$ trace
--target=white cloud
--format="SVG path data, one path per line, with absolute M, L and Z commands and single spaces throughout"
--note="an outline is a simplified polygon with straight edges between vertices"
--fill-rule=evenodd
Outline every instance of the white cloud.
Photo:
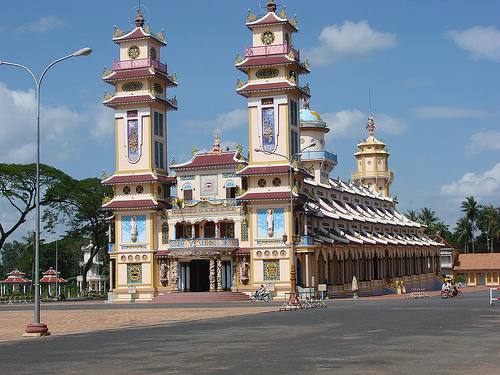
M 360 137 L 367 134 L 365 127 L 367 121 L 368 115 L 357 109 L 345 110 L 333 113 L 326 113 L 321 115 L 322 120 L 326 122 L 331 131 L 325 135 L 327 140 L 337 139 L 351 137 Z M 401 134 L 408 126 L 404 120 L 396 119 L 385 113 L 375 115 L 375 122 L 378 130 L 387 134 Z
M 108 119 L 105 115 L 105 111 L 96 106 L 82 113 L 79 113 L 66 107 L 41 107 L 41 118 L 40 122 L 41 136 L 41 162 L 52 165 L 80 154 L 80 149 L 88 137 L 78 130 L 89 128 L 87 134 L 91 134 L 94 138 L 98 138 L 99 132 L 101 137 L 114 133 L 114 122 L 112 112 Z M 0 128 L 0 160 L 5 163 L 31 163 L 36 161 L 36 96 L 33 89 L 26 92 L 18 90 L 14 91 L 9 90 L 6 85 L 0 82 L 0 117 L 2 121 Z M 105 132 L 105 121 L 110 129 Z
M 482 174 L 477 174 L 474 172 L 467 173 L 458 181 L 443 185 L 440 190 L 441 196 L 448 198 L 453 198 L 458 197 L 463 198 L 469 196 L 474 196 L 479 201 L 495 203 L 498 199 L 500 192 L 500 163 L 497 163 L 492 169 L 487 171 Z
M 214 125 L 219 129 L 224 130 L 235 129 L 248 124 L 248 109 L 236 109 L 232 111 L 224 114 L 219 114 L 216 118 Z
M 207 130 L 211 133 L 217 129 L 224 131 L 225 130 L 229 130 L 238 129 L 244 126 L 246 127 L 248 123 L 248 109 L 235 109 L 235 110 L 225 113 L 217 115 L 215 119 L 211 119 L 202 121 L 190 119 L 184 123 L 184 126 L 189 128 L 202 129 Z
M 49 30 L 53 29 L 59 26 L 65 26 L 67 23 L 54 16 L 46 16 L 48 17 L 43 17 L 36 21 L 30 23 L 26 26 L 21 26 L 15 30 L 18 33 L 31 33 L 33 32 L 38 33 L 42 33 Z
M 500 31 L 494 26 L 486 27 L 480 26 L 476 26 L 463 31 L 459 31 L 451 30 L 444 33 L 445 37 L 450 39 L 463 49 L 472 53 L 472 58 L 477 59 L 481 58 L 491 60 L 496 62 L 500 61 Z
M 500 150 L 500 131 L 489 130 L 485 129 L 480 129 L 482 130 L 474 134 L 469 138 L 471 141 L 468 147 L 468 154 L 476 154 L 481 152 L 485 150 Z
M 345 57 L 352 56 L 365 57 L 378 50 L 384 50 L 397 44 L 395 34 L 379 32 L 371 28 L 366 20 L 355 23 L 346 20 L 342 26 L 336 25 L 328 26 L 323 29 L 319 37 L 321 44 L 319 47 L 314 47 L 305 51 L 302 55 L 307 56 L 312 63 L 319 65 L 327 65 Z
M 492 115 L 487 111 L 470 109 L 457 107 L 445 106 L 424 106 L 422 107 L 413 108 L 412 111 L 418 118 L 429 119 L 441 119 L 464 118 L 486 118 Z

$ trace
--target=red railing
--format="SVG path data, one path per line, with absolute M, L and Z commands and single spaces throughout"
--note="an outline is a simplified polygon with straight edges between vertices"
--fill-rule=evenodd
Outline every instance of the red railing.
M 139 68 L 143 68 L 147 67 L 154 66 L 155 69 L 165 73 L 167 73 L 167 65 L 163 64 L 158 61 L 151 58 L 144 59 L 138 59 L 119 61 L 113 61 L 113 70 L 115 71 L 128 69 Z
M 300 61 L 300 53 L 291 46 L 287 44 L 279 44 L 277 45 L 262 46 L 252 47 L 245 47 L 245 57 L 259 56 L 266 55 L 279 54 L 283 54 L 283 53 L 287 54 L 292 50 L 295 60 Z

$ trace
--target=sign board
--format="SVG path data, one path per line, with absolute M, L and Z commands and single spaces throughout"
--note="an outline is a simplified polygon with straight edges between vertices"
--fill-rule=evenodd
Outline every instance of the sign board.
M 274 291 L 275 289 L 275 285 L 273 283 L 269 283 L 265 285 L 265 289 L 270 292 Z
M 128 293 L 136 293 L 136 286 L 135 286 L 131 285 L 133 286 L 128 286 Z
M 327 289 L 327 285 L 325 284 L 318 284 L 318 290 L 319 292 L 324 291 L 328 290 Z

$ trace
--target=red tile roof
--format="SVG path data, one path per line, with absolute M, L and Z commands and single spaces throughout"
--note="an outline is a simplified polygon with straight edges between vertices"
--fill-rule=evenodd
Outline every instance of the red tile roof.
M 265 200 L 290 200 L 290 189 L 285 191 L 261 191 L 263 192 L 255 191 L 248 191 L 235 198 L 239 201 Z M 294 198 L 299 197 L 294 192 Z
M 289 174 L 289 165 L 276 165 L 272 166 L 270 165 L 268 166 L 248 166 L 237 172 L 236 174 L 242 176 L 262 175 L 285 174 Z M 312 177 L 305 169 L 301 168 L 294 168 L 293 174 L 300 174 L 306 177 Z
M 127 199 L 125 200 L 113 199 L 107 203 L 102 206 L 103 209 L 110 209 L 114 210 L 123 209 L 149 208 L 167 208 L 171 207 L 165 202 L 160 201 L 156 201 L 152 198 L 147 198 L 145 199 Z
M 171 171 L 172 170 L 207 169 L 205 168 L 216 167 L 218 168 L 223 167 L 232 167 L 236 168 L 238 164 L 243 163 L 247 164 L 245 160 L 238 159 L 239 155 L 239 151 L 231 151 L 229 152 L 223 152 L 220 154 L 202 153 L 204 154 L 195 154 L 193 158 L 189 161 L 185 163 L 170 166 Z
M 259 84 L 255 83 L 251 84 L 247 84 L 237 89 L 236 92 L 244 96 L 249 93 L 254 92 L 263 92 L 277 90 L 299 90 L 300 94 L 305 96 L 310 97 L 310 93 L 307 92 L 300 87 L 287 81 L 279 81 L 275 82 Z
M 500 271 L 500 253 L 481 253 L 477 254 L 459 254 L 458 259 L 457 265 L 453 269 L 454 271 L 471 270 L 496 270 Z
M 156 69 L 153 73 L 149 68 L 144 68 L 142 69 L 121 70 L 112 72 L 109 76 L 103 77 L 103 81 L 112 84 L 116 81 L 122 80 L 126 80 L 136 78 L 151 77 L 155 77 L 163 80 L 169 82 L 172 86 L 177 84 L 171 80 L 168 75 L 166 75 L 160 71 Z
M 297 32 L 298 28 L 290 23 L 287 19 L 280 18 L 275 12 L 268 12 L 268 13 L 259 19 L 255 21 L 251 22 L 249 22 L 245 25 L 250 29 L 253 29 L 254 27 L 271 25 L 272 24 L 287 24 L 293 29 L 292 32 Z
M 108 100 L 104 100 L 103 104 L 110 107 L 115 107 L 122 104 L 143 103 L 148 103 L 155 102 L 163 105 L 167 107 L 167 110 L 176 110 L 177 106 L 169 100 L 149 95 L 129 95 L 125 96 L 114 96 Z
M 127 183 L 137 183 L 156 182 L 160 182 L 164 183 L 171 184 L 176 182 L 176 178 L 168 176 L 160 175 L 156 175 L 156 176 L 152 173 L 148 173 L 144 174 L 120 174 L 114 175 L 105 180 L 100 183 L 103 185 L 111 185 Z
M 128 40 L 134 40 L 152 38 L 156 40 L 164 45 L 168 44 L 167 43 L 153 35 L 149 33 L 146 33 L 143 28 L 139 27 L 137 27 L 132 31 L 127 33 L 127 34 L 116 37 L 113 38 L 113 41 L 118 44 L 121 42 Z
M 270 66 L 285 65 L 289 65 L 294 64 L 298 66 L 300 70 L 300 73 L 310 73 L 304 66 L 294 59 L 290 59 L 287 55 L 278 55 L 280 56 L 256 57 L 248 58 L 244 60 L 240 63 L 236 64 L 236 68 L 242 71 L 247 72 L 250 67 Z

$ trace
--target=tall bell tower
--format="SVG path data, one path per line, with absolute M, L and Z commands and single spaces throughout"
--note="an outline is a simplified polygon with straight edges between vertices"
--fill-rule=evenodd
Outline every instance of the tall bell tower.
M 114 198 L 103 203 L 103 208 L 113 210 L 115 245 L 110 249 L 111 271 L 112 276 L 111 288 L 117 299 L 130 299 L 130 290 L 134 290 L 133 299 L 148 300 L 154 296 L 158 281 L 154 279 L 154 253 L 160 245 L 161 239 L 155 230 L 164 220 L 163 210 L 171 207 L 169 202 L 170 188 L 176 179 L 168 176 L 167 153 L 167 112 L 177 110 L 177 102 L 175 98 L 169 99 L 166 95 L 167 89 L 178 85 L 176 77 L 167 73 L 167 65 L 160 62 L 160 49 L 166 45 L 163 33 L 154 34 L 149 29 L 139 8 L 135 21 L 135 28 L 131 31 L 115 30 L 112 41 L 119 45 L 119 61 L 113 61 L 113 70 L 104 70 L 103 81 L 113 86 L 115 95 L 105 94 L 103 104 L 115 110 L 116 170 L 113 175 L 103 175 L 102 184 L 112 186 L 114 190 Z
M 249 220 L 249 237 L 240 246 L 249 248 L 252 267 L 250 288 L 269 282 L 276 284 L 277 295 L 284 296 L 284 293 L 295 292 L 295 245 L 301 241 L 300 235 L 304 235 L 304 219 L 294 208 L 304 203 L 303 182 L 304 178 L 313 177 L 300 165 L 299 150 L 307 145 L 300 145 L 300 128 L 299 105 L 301 99 L 310 97 L 309 88 L 299 86 L 299 76 L 310 72 L 308 62 L 301 63 L 299 52 L 292 46 L 292 35 L 299 30 L 295 19 L 287 19 L 284 10 L 277 15 L 275 0 L 270 0 L 267 5 L 267 13 L 259 17 L 249 13 L 245 26 L 252 31 L 252 46 L 245 48 L 245 57 L 238 56 L 236 60 L 236 68 L 247 75 L 247 83 L 238 79 L 236 92 L 248 99 L 250 160 L 248 166 L 236 173 L 246 179 L 246 191 L 236 197 L 245 207 L 245 218 L 242 222 Z
M 384 196 L 389 196 L 389 186 L 394 179 L 394 173 L 388 170 L 388 159 L 390 154 L 386 147 L 386 143 L 382 141 L 378 140 L 374 137 L 374 131 L 376 128 L 374 119 L 370 111 L 366 128 L 368 131 L 368 139 L 357 144 L 358 150 L 355 154 L 357 166 L 357 172 L 353 172 L 351 175 L 353 182 L 361 184 L 365 186 L 371 186 L 375 191 Z

